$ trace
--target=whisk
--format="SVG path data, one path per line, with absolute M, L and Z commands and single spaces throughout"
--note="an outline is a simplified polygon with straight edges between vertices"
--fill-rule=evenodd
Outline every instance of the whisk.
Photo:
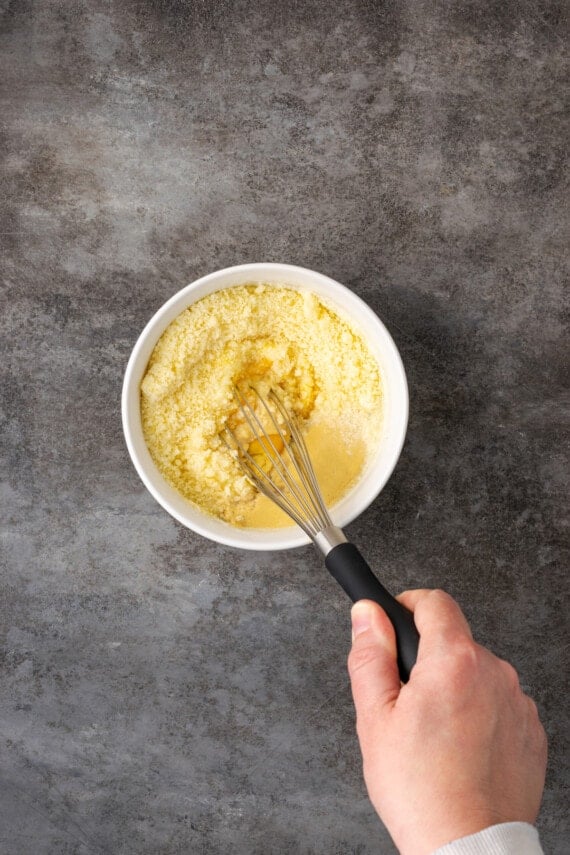
M 254 486 L 283 510 L 310 538 L 324 557 L 326 567 L 352 600 L 370 599 L 382 606 L 394 626 L 396 637 L 400 678 L 406 682 L 417 657 L 419 637 L 411 612 L 398 602 L 380 583 L 355 545 L 349 542 L 341 529 L 333 524 L 323 499 L 307 448 L 295 417 L 289 412 L 278 393 L 272 388 L 264 398 L 254 386 L 245 391 L 235 388 L 236 402 L 243 421 L 241 429 L 227 427 L 221 436 L 235 456 L 243 472 Z

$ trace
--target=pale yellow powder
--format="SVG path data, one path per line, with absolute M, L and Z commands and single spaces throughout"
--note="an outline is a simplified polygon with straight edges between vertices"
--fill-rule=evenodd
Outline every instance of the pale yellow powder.
M 279 526 L 292 523 L 250 485 L 220 437 L 229 416 L 235 411 L 234 387 L 248 380 L 265 395 L 271 387 L 278 388 L 285 402 L 300 418 L 328 505 L 340 500 L 359 475 L 370 452 L 377 447 L 381 425 L 381 387 L 379 367 L 361 335 L 322 298 L 283 286 L 250 284 L 215 292 L 185 310 L 168 327 L 154 349 L 141 385 L 141 411 L 144 436 L 151 454 L 162 474 L 181 494 L 207 512 L 238 526 Z

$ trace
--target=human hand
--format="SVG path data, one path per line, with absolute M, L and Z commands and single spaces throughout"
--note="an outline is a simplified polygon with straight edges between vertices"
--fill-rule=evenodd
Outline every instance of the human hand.
M 415 590 L 401 595 L 398 599 L 413 611 L 420 638 L 418 657 L 408 683 L 402 686 L 398 675 L 394 631 L 382 608 L 370 601 L 360 601 L 352 607 L 353 639 L 348 665 L 357 717 L 356 727 L 362 753 L 364 777 L 370 799 L 402 855 L 428 855 L 442 845 L 495 824 L 512 821 L 534 822 L 538 813 L 544 785 L 547 752 L 546 737 L 533 701 L 522 692 L 514 668 L 474 642 L 467 622 L 457 603 L 443 591 Z

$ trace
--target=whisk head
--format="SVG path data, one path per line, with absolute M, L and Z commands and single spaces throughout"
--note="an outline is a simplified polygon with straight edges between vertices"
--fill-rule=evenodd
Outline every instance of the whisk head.
M 221 437 L 234 454 L 242 470 L 256 489 L 278 505 L 312 539 L 332 524 L 324 502 L 307 448 L 295 417 L 287 408 L 275 390 L 271 389 L 264 398 L 255 387 L 251 386 L 245 391 L 236 387 L 235 392 L 236 402 L 246 430 L 238 430 L 227 425 Z

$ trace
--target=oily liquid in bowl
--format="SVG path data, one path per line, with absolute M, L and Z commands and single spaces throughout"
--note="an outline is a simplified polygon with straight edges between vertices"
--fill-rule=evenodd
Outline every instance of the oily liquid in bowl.
M 321 423 L 310 426 L 303 434 L 326 507 L 331 507 L 339 501 L 355 483 L 365 464 L 366 454 L 364 443 L 356 440 L 348 446 L 333 433 L 330 426 Z M 245 512 L 242 524 L 244 527 L 261 528 L 279 528 L 292 525 L 291 519 L 273 501 L 259 493 L 255 500 Z

